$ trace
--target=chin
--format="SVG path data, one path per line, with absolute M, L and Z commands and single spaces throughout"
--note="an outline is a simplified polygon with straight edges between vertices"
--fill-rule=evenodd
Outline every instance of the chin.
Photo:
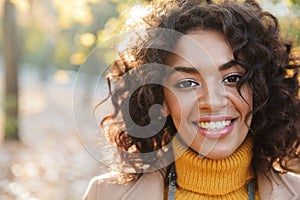
M 214 149 L 208 153 L 205 157 L 212 159 L 222 159 L 228 157 L 234 153 L 235 152 L 233 152 L 229 150 L 216 150 Z

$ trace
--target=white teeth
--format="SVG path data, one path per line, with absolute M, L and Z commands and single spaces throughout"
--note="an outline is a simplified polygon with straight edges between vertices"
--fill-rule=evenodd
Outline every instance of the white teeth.
M 199 127 L 204 129 L 213 130 L 219 130 L 224 128 L 230 124 L 232 122 L 229 120 L 222 120 L 224 121 L 208 122 L 199 122 Z

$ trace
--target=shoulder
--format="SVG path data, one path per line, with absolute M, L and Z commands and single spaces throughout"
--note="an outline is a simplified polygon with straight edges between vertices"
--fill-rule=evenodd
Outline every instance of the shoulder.
M 114 182 L 111 180 L 116 180 L 120 177 L 121 173 L 117 172 L 112 172 L 108 173 L 95 177 L 90 181 L 86 191 L 83 198 L 85 200 L 115 200 L 126 199 L 130 200 L 137 199 L 141 198 L 141 194 L 143 197 L 143 199 L 148 200 L 147 198 L 151 199 L 163 199 L 164 189 L 164 176 L 158 171 L 154 171 L 156 172 L 151 172 L 142 174 L 141 177 L 136 180 L 123 184 L 117 183 L 116 181 Z
M 266 175 L 268 176 L 260 175 L 258 177 L 258 184 L 260 196 L 261 200 L 268 199 L 285 199 L 296 200 L 300 199 L 300 175 L 298 174 L 293 173 L 289 172 L 285 174 L 278 174 L 274 172 L 271 172 Z
M 119 175 L 120 177 L 120 173 L 116 172 L 110 172 L 102 175 L 98 176 L 95 177 L 90 180 L 87 188 L 83 198 L 85 200 L 92 200 L 100 199 L 99 192 L 99 191 L 103 190 L 104 191 L 108 191 L 104 188 L 107 188 L 118 187 L 119 184 L 113 184 L 111 180 L 116 179 Z M 100 194 L 103 195 L 105 194 Z M 101 199 L 103 199 L 102 197 Z

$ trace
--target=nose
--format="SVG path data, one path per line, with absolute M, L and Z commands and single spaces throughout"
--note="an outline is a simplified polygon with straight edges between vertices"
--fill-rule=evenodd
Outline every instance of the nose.
M 202 111 L 211 112 L 216 112 L 221 110 L 225 108 L 227 103 L 225 87 L 221 84 L 215 82 L 209 81 L 207 81 L 203 86 L 198 94 L 198 99 L 197 97 L 199 109 Z

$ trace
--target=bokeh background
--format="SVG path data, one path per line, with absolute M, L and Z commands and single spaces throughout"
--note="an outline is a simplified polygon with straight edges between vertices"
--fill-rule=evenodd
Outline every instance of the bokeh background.
M 145 0 L 40 0 L 0 0 L 0 200 L 7 200 L 77 200 L 81 199 L 89 181 L 93 176 L 103 173 L 106 169 L 86 150 L 78 136 L 78 127 L 95 127 L 95 121 L 81 120 L 82 124 L 74 121 L 73 96 L 74 84 L 78 70 L 89 54 L 95 47 L 119 33 L 125 24 L 148 12 L 142 7 L 152 2 Z M 266 0 L 261 2 L 264 8 L 270 11 L 279 18 L 283 33 L 295 42 L 296 46 L 300 44 L 300 0 Z M 85 128 L 87 132 L 95 132 L 94 128 Z M 85 103 L 83 98 L 82 106 L 92 106 Z M 100 96 L 106 92 L 99 90 Z

